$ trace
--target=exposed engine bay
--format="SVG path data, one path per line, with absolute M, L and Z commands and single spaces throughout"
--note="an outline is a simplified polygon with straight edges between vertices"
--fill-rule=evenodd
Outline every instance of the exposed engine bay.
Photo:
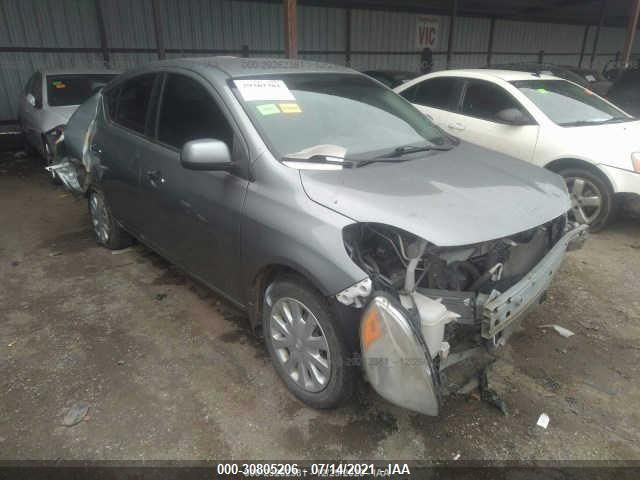
M 512 236 L 474 245 L 450 248 L 442 248 L 427 244 L 417 260 L 415 286 L 430 289 L 471 292 L 489 294 L 494 290 L 503 291 L 520 280 L 555 244 L 564 233 L 566 218 L 562 216 L 539 227 Z M 422 239 L 402 230 L 386 225 L 359 223 L 345 229 L 345 245 L 350 256 L 371 278 L 374 290 L 384 290 L 392 293 L 400 291 L 404 287 L 408 268 L 418 252 Z
M 455 393 L 472 376 L 485 368 L 492 360 L 488 353 L 504 341 L 512 329 L 508 327 L 510 311 L 500 320 L 487 321 L 485 306 L 525 278 L 553 248 L 566 233 L 567 221 L 564 215 L 543 225 L 514 235 L 477 244 L 458 247 L 438 247 L 408 232 L 386 225 L 367 223 L 354 224 L 344 230 L 344 240 L 348 255 L 369 275 L 373 297 L 380 295 L 395 299 L 404 310 L 406 318 L 412 323 L 412 330 L 418 334 L 438 376 L 436 381 L 442 393 Z M 443 371 L 454 365 L 465 363 L 464 368 Z M 544 296 L 542 291 L 540 296 L 527 301 L 540 301 Z M 376 355 L 387 357 L 392 354 L 380 351 Z M 504 326 L 496 325 L 503 320 Z

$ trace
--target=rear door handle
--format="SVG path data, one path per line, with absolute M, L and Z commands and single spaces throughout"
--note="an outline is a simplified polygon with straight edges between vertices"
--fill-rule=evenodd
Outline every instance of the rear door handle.
M 102 149 L 101 148 L 98 144 L 92 143 L 89 148 L 91 152 L 96 154 L 100 154 L 102 153 Z
M 157 170 L 149 170 L 145 172 L 145 175 L 148 179 L 151 185 L 156 188 L 165 183 L 165 179 L 162 175 L 161 171 Z

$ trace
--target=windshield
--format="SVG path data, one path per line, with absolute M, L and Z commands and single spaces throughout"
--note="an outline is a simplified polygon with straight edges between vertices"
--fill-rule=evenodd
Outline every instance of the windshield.
M 117 76 L 117 74 L 68 74 L 66 75 L 47 75 L 47 99 L 49 106 L 59 106 L 80 105 L 98 90 L 106 85 L 111 80 Z
M 522 80 L 511 82 L 556 124 L 563 126 L 574 126 L 600 124 L 632 120 L 626 114 L 587 89 L 563 80 Z
M 249 79 L 237 79 L 230 82 L 234 92 L 276 157 L 310 158 L 315 155 L 346 159 L 363 158 L 378 151 L 386 151 L 408 145 L 449 145 L 449 141 L 443 132 L 403 98 L 366 77 L 360 75 L 323 73 L 309 74 L 308 73 L 261 76 Z

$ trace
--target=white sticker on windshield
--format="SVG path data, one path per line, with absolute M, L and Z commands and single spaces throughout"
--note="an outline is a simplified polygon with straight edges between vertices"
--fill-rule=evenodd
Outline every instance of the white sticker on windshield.
M 244 101 L 294 101 L 295 97 L 282 80 L 272 80 L 250 79 L 248 80 L 235 80 L 234 82 L 240 93 Z

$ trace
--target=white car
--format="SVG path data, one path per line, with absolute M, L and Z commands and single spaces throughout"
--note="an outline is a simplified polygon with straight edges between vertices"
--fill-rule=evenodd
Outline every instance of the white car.
M 424 75 L 397 87 L 395 91 L 411 102 L 444 130 L 461 139 L 552 170 L 565 178 L 572 200 L 572 214 L 578 222 L 589 224 L 592 231 L 602 229 L 611 218 L 617 204 L 621 202 L 634 211 L 640 211 L 640 122 L 601 97 L 574 83 L 549 75 L 515 71 L 481 69 L 475 70 L 451 70 Z
M 75 110 L 94 93 L 120 73 L 112 70 L 99 71 L 91 70 L 56 70 L 54 71 L 36 71 L 30 78 L 26 85 L 19 105 L 18 118 L 28 146 L 40 153 L 49 163 L 52 159 L 52 144 L 61 133 L 61 127 L 65 125 Z

